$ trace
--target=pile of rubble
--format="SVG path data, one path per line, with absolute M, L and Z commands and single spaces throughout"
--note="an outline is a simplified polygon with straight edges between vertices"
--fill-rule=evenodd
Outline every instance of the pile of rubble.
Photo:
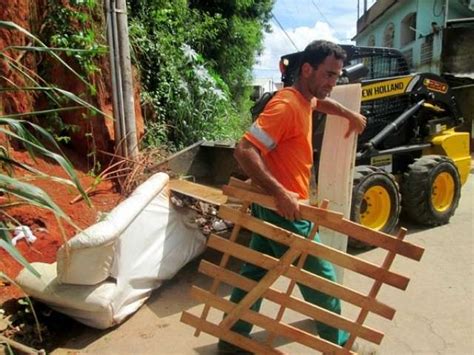
M 218 206 L 198 200 L 188 196 L 174 192 L 172 192 L 171 201 L 174 206 L 178 208 L 188 208 L 196 212 L 193 217 L 193 221 L 200 229 L 206 237 L 212 233 L 220 234 L 232 229 L 233 223 L 218 217 Z

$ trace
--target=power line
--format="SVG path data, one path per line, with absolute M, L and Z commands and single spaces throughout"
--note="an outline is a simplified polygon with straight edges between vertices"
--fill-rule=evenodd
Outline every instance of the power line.
M 279 69 L 271 68 L 264 68 L 254 67 L 253 70 L 260 71 L 268 71 L 279 72 Z
M 331 28 L 335 31 L 336 31 L 336 30 L 329 21 L 320 9 L 318 5 L 312 0 L 311 1 L 312 3 L 315 8 L 317 9 L 321 16 Z
M 272 11 L 271 14 L 273 18 L 280 28 L 285 34 L 296 50 L 296 51 L 300 51 L 299 50 L 298 48 L 289 35 L 283 27 L 276 17 Z

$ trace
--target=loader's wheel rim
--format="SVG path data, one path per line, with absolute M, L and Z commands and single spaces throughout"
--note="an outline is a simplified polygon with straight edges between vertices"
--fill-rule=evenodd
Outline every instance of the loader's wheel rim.
M 363 225 L 376 230 L 381 230 L 387 223 L 390 217 L 391 205 L 391 201 L 389 193 L 383 186 L 372 186 L 365 192 L 361 207 L 360 218 L 361 222 Z
M 451 174 L 447 172 L 442 172 L 436 176 L 432 185 L 431 198 L 432 204 L 434 209 L 439 212 L 443 212 L 449 209 L 453 203 L 455 192 L 455 182 Z

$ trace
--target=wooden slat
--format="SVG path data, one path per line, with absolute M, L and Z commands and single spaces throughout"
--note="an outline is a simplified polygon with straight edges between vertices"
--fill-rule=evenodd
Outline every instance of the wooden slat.
M 389 252 L 386 256 L 382 265 L 382 268 L 388 270 L 391 266 L 397 254 L 393 252 Z M 368 298 L 375 298 L 377 295 L 382 285 L 382 281 L 375 281 L 369 293 Z M 362 308 L 356 321 L 356 324 L 362 325 L 366 319 L 368 315 L 368 309 Z M 354 343 L 357 335 L 351 334 L 345 346 L 346 348 L 350 349 Z M 403 240 L 406 234 L 406 229 L 402 228 L 397 236 L 397 239 Z
M 227 197 L 223 194 L 222 190 L 208 186 L 200 184 L 185 180 L 169 180 L 169 186 L 172 191 L 180 193 L 202 201 L 216 205 L 221 205 L 227 202 Z
M 193 327 L 200 330 L 238 346 L 242 348 L 247 349 L 257 354 L 273 354 L 278 355 L 283 353 L 278 350 L 255 341 L 241 335 L 240 334 L 223 329 L 216 325 L 193 315 L 187 312 L 183 312 L 180 321 Z
M 360 293 L 311 273 L 304 270 L 299 270 L 294 267 L 290 267 L 284 274 L 284 275 L 301 283 L 307 286 L 351 303 L 360 307 L 365 307 L 370 311 L 388 319 L 392 319 L 395 313 L 394 309 L 374 299 L 369 299 Z M 279 260 L 272 257 L 228 241 L 212 233 L 208 242 L 208 247 L 230 254 L 232 256 L 268 270 L 274 268 Z
M 320 225 L 353 237 L 364 242 L 387 250 L 392 251 L 411 259 L 420 260 L 424 251 L 424 249 L 413 244 L 401 241 L 387 234 L 373 230 L 343 218 L 342 214 L 328 210 L 324 210 L 319 208 L 300 204 L 300 211 L 303 218 L 314 222 Z M 249 191 L 242 190 L 228 185 L 223 187 L 223 190 L 226 195 L 240 199 L 257 203 L 267 208 L 275 210 L 275 202 L 273 197 Z
M 310 333 L 290 325 L 280 323 L 262 314 L 249 310 L 242 314 L 242 319 L 245 321 L 265 329 L 285 338 L 289 339 L 312 348 L 324 351 L 342 351 L 341 347 L 337 346 Z M 191 290 L 192 297 L 198 301 L 204 302 L 221 311 L 229 313 L 236 307 L 236 304 L 214 295 L 200 288 L 193 286 Z
M 240 232 L 241 226 L 236 222 L 229 238 L 229 241 L 232 242 L 236 241 L 238 236 Z M 226 268 L 229 258 L 229 254 L 223 253 L 220 263 L 220 266 Z M 219 286 L 219 280 L 215 279 L 211 286 L 210 293 L 216 293 Z M 201 319 L 206 319 L 210 310 L 208 306 L 206 305 L 203 310 L 201 315 Z M 247 211 L 250 205 L 250 202 L 243 202 L 240 210 L 242 213 Z M 199 330 L 196 330 L 194 336 L 199 336 Z
M 306 249 L 298 260 L 296 267 L 299 269 L 302 269 L 306 262 L 308 255 Z M 313 224 L 311 231 L 305 238 L 311 241 L 314 239 L 318 232 L 318 228 L 319 228 L 317 224 Z M 292 294 L 295 286 L 296 286 L 296 281 L 291 279 L 289 284 L 285 293 L 288 297 Z M 276 317 L 276 321 L 280 321 L 282 318 L 286 309 L 286 307 L 283 303 L 280 308 Z M 274 340 L 276 335 L 274 333 L 270 333 L 266 341 L 270 346 Z M 328 205 L 328 200 L 324 200 L 321 205 L 321 208 L 326 209 Z
M 327 260 L 351 270 L 377 280 L 384 280 L 384 282 L 394 287 L 405 290 L 410 280 L 406 277 L 381 268 L 373 264 L 324 245 L 307 239 L 299 238 L 295 240 L 294 234 L 284 229 L 269 223 L 262 223 L 262 221 L 245 213 L 242 213 L 224 205 L 220 207 L 219 216 L 224 219 L 229 220 L 265 237 L 285 245 L 289 245 L 289 243 L 294 242 L 298 243 L 299 248 L 316 257 Z
M 290 245 L 289 249 L 285 252 L 281 258 L 277 261 L 273 267 L 271 267 L 255 288 L 248 292 L 245 296 L 233 310 L 227 314 L 219 325 L 224 328 L 230 329 L 240 317 L 242 313 L 246 311 L 259 299 L 266 289 L 267 289 L 277 280 L 279 276 L 285 273 L 293 262 L 300 256 L 302 251 L 295 246 Z
M 336 328 L 345 330 L 362 338 L 377 344 L 380 344 L 384 334 L 367 326 L 360 327 L 349 319 L 322 308 L 276 290 L 269 288 L 264 292 L 263 297 L 269 300 L 299 313 L 310 318 L 318 320 L 328 325 Z M 202 260 L 199 267 L 199 272 L 208 276 L 226 283 L 234 287 L 237 287 L 245 291 L 253 289 L 257 284 L 257 282 L 230 271 L 222 268 L 205 260 Z
M 241 180 L 234 177 L 231 177 L 229 180 L 228 185 L 231 186 L 248 191 L 252 191 L 258 193 L 264 194 L 265 192 L 259 187 L 248 182 L 245 182 Z

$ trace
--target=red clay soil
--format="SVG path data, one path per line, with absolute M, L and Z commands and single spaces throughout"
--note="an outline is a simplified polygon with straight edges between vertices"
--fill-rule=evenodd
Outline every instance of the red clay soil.
M 16 246 L 28 261 L 54 262 L 57 249 L 64 243 L 54 213 L 30 206 L 22 206 L 9 209 L 8 214 L 16 219 L 21 224 L 29 226 L 38 239 L 30 246 L 22 239 Z M 115 192 L 112 184 L 108 181 L 100 184 L 91 197 L 93 205 L 91 209 L 83 200 L 71 205 L 70 201 L 78 194 L 73 188 L 49 181 L 36 181 L 32 183 L 44 189 L 50 196 L 71 218 L 81 228 L 88 227 L 96 221 L 100 211 L 109 211 L 117 204 L 121 197 Z M 91 150 L 87 140 L 89 136 L 86 132 L 93 133 L 96 152 L 113 150 L 114 131 L 112 125 L 112 120 L 99 116 L 92 120 L 83 120 L 81 111 L 70 111 L 62 115 L 63 121 L 77 126 L 82 129 L 73 135 L 71 143 L 75 151 L 67 153 L 74 164 L 83 186 L 87 188 L 94 180 L 87 175 L 88 168 L 84 165 L 85 159 L 84 155 Z M 6 0 L 6 6 L 0 6 L 0 19 L 14 22 L 26 29 L 36 33 L 43 26 L 44 16 L 48 14 L 46 0 Z M 0 94 L 0 114 L 26 112 L 42 108 L 41 99 L 32 97 L 29 91 L 6 91 Z M 87 100 L 105 113 L 111 114 L 110 73 L 107 56 L 103 56 L 97 64 L 101 67 L 101 74 L 92 79 L 97 88 L 97 97 Z M 56 62 L 44 66 L 50 70 L 50 76 L 46 78 L 53 84 L 83 97 L 87 93 L 82 82 L 78 80 Z M 6 28 L 0 28 L 0 48 L 4 49 L 10 46 L 28 46 L 30 41 L 22 31 L 10 30 Z M 12 83 L 20 87 L 26 86 L 23 76 L 8 65 L 6 60 L 0 62 L 0 77 L 8 78 L 0 82 L 0 86 L 8 86 Z M 23 267 L 7 254 L 4 250 L 0 248 L 0 270 L 13 279 Z M 34 55 L 11 49 L 3 52 L 30 69 L 36 72 L 36 60 Z M 63 177 L 67 176 L 58 165 L 38 158 L 34 167 L 48 174 Z M 140 138 L 143 133 L 143 118 L 141 114 L 139 95 L 139 84 L 134 86 L 137 129 Z M 21 295 L 21 291 L 12 286 L 5 286 L 0 279 L 0 305 L 7 299 Z M 31 161 L 26 152 L 11 152 L 18 161 Z M 66 238 L 71 238 L 76 232 L 73 227 L 65 224 Z M 4 138 L 0 132 L 0 148 Z M 0 195 L 0 207 L 5 202 Z M 4 215 L 0 213 L 0 220 L 5 219 Z M 74 67 L 78 63 L 68 63 Z M 63 5 L 70 1 L 62 1 Z M 46 55 L 42 60 L 48 60 Z
M 53 213 L 43 209 L 27 205 L 22 205 L 10 208 L 6 212 L 21 224 L 30 227 L 37 239 L 34 243 L 29 244 L 23 239 L 18 242 L 17 247 L 23 256 L 30 262 L 40 261 L 50 263 L 56 261 L 56 252 L 64 241 L 59 225 Z M 35 180 L 30 183 L 43 189 L 82 230 L 96 222 L 101 212 L 107 212 L 117 205 L 122 197 L 115 190 L 113 184 L 109 181 L 102 181 L 90 195 L 92 207 L 90 207 L 82 200 L 73 204 L 69 203 L 79 194 L 72 187 L 46 180 Z M 27 152 L 14 151 L 12 155 L 16 160 L 28 163 L 47 174 L 62 177 L 66 177 L 65 171 L 55 163 L 37 157 L 34 165 Z M 23 267 L 1 248 L 0 250 L 0 270 L 11 278 L 15 278 Z M 66 152 L 74 165 L 84 190 L 92 184 L 93 178 L 87 174 L 87 168 L 83 165 L 84 160 L 73 152 Z M 22 292 L 16 286 L 5 284 L 0 281 L 0 305 L 9 299 L 23 296 Z M 71 238 L 78 231 L 63 221 L 66 239 Z M 22 172 L 17 172 L 17 176 L 21 176 Z

